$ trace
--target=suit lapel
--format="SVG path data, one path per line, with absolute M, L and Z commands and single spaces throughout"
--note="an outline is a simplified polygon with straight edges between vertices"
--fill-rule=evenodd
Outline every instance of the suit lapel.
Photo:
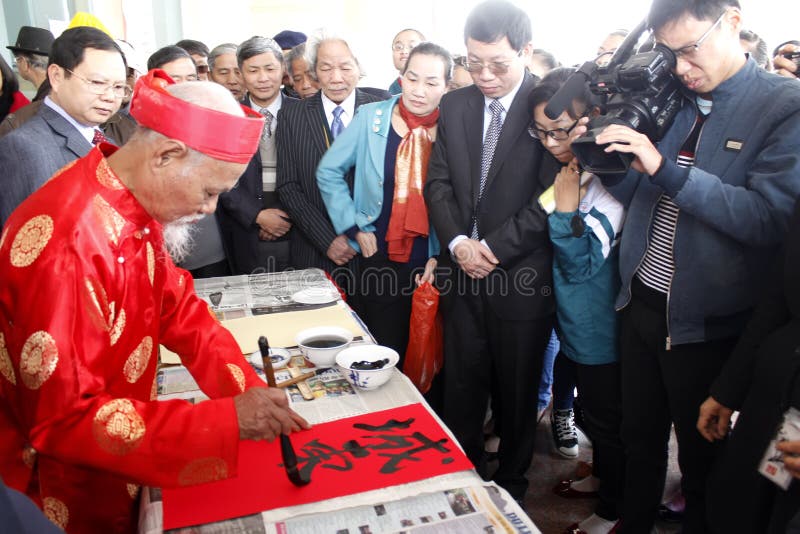
M 330 144 L 332 137 L 322 103 L 320 91 L 308 100 L 308 104 L 305 109 L 309 132 L 307 133 L 311 138 L 314 145 L 320 154 L 324 154 L 327 150 Z
M 487 189 L 510 153 L 520 135 L 529 135 L 524 131 L 530 122 L 527 109 L 527 96 L 534 83 L 534 78 L 526 73 L 525 78 L 507 113 L 493 157 L 491 166 L 488 173 L 485 187 Z
M 78 130 L 58 113 L 45 104 L 42 104 L 40 111 L 42 117 L 48 124 L 52 128 L 55 133 L 61 136 L 65 139 L 65 147 L 77 157 L 83 157 L 91 151 L 92 146 L 81 134 Z
M 371 102 L 367 99 L 367 94 L 360 90 L 356 88 L 355 91 L 355 105 L 354 107 L 356 111 L 360 105 Z
M 481 92 L 473 86 L 473 94 L 468 97 L 467 104 L 467 112 L 463 115 L 465 137 L 467 145 L 467 150 L 469 158 L 469 167 L 470 171 L 469 182 L 471 190 L 472 205 L 477 206 L 480 183 L 481 155 L 482 157 L 484 110 L 484 98 Z

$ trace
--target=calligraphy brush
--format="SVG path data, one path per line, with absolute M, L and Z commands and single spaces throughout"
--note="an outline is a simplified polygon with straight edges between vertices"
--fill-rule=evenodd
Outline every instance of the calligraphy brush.
M 286 388 L 325 372 L 331 369 L 330 367 L 326 367 L 310 371 L 300 375 L 276 384 L 276 387 L 281 388 Z
M 300 487 L 309 483 L 310 479 L 303 476 L 299 471 L 297 465 L 297 459 L 289 436 L 282 433 L 280 434 L 281 448 L 281 453 L 285 470 L 290 481 L 296 486 Z M 259 348 L 261 353 L 265 374 L 269 387 L 276 387 L 274 372 L 270 358 L 268 341 L 265 336 L 261 336 L 258 341 Z

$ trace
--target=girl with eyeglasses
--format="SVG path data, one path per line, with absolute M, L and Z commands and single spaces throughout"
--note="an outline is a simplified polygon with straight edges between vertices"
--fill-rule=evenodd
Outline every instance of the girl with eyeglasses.
M 562 68 L 551 71 L 529 94 L 528 103 L 532 119 L 529 134 L 540 141 L 547 151 L 540 170 L 555 177 L 550 198 L 546 192 L 539 201 L 549 214 L 549 231 L 554 250 L 553 276 L 557 310 L 557 330 L 561 345 L 554 366 L 554 403 L 551 421 L 555 439 L 570 434 L 571 413 L 562 407 L 559 392 L 570 392 L 577 383 L 584 428 L 593 444 L 593 474 L 583 479 L 562 481 L 553 491 L 566 498 L 599 496 L 594 514 L 568 528 L 569 533 L 606 534 L 614 528 L 619 519 L 625 463 L 622 443 L 620 439 L 621 401 L 617 319 L 614 304 L 620 285 L 618 270 L 618 249 L 619 235 L 625 214 L 624 209 L 590 173 L 583 173 L 571 150 L 572 132 L 581 117 L 598 113 L 598 109 L 588 88 L 574 100 L 571 107 L 555 119 L 548 118 L 543 112 L 549 101 L 575 70 Z

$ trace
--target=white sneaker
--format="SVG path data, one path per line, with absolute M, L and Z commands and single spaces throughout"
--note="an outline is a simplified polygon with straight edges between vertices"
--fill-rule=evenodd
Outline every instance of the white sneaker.
M 574 422 L 574 416 L 572 408 L 567 410 L 553 410 L 551 413 L 551 428 L 554 445 L 557 452 L 563 457 L 572 459 L 577 457 L 579 453 L 578 437 L 576 428 Z

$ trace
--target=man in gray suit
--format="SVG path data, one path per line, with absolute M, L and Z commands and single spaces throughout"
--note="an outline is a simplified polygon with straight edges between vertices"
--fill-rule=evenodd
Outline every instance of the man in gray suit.
M 118 45 L 105 32 L 89 27 L 78 27 L 67 30 L 53 42 L 47 73 L 52 89 L 36 116 L 19 128 L 0 138 L 0 168 L 4 170 L 1 178 L 3 193 L 0 197 L 0 226 L 17 206 L 51 177 L 59 169 L 89 152 L 95 144 L 107 140 L 98 128 L 119 110 L 123 97 L 130 95 L 130 89 L 126 84 L 126 62 Z
M 277 190 L 282 204 L 295 225 L 290 240 L 291 265 L 296 268 L 317 267 L 335 275 L 334 279 L 347 291 L 352 289 L 347 282 L 353 280 L 348 268 L 353 269 L 352 261 L 356 253 L 350 246 L 344 234 L 337 235 L 329 218 L 317 186 L 316 166 L 335 138 L 350 122 L 358 106 L 390 97 L 385 90 L 378 96 L 355 88 L 360 76 L 359 64 L 347 43 L 343 39 L 326 36 L 313 36 L 308 42 L 306 53 L 310 71 L 321 86 L 320 92 L 306 99 L 284 103 L 280 111 L 276 135 L 277 153 Z

